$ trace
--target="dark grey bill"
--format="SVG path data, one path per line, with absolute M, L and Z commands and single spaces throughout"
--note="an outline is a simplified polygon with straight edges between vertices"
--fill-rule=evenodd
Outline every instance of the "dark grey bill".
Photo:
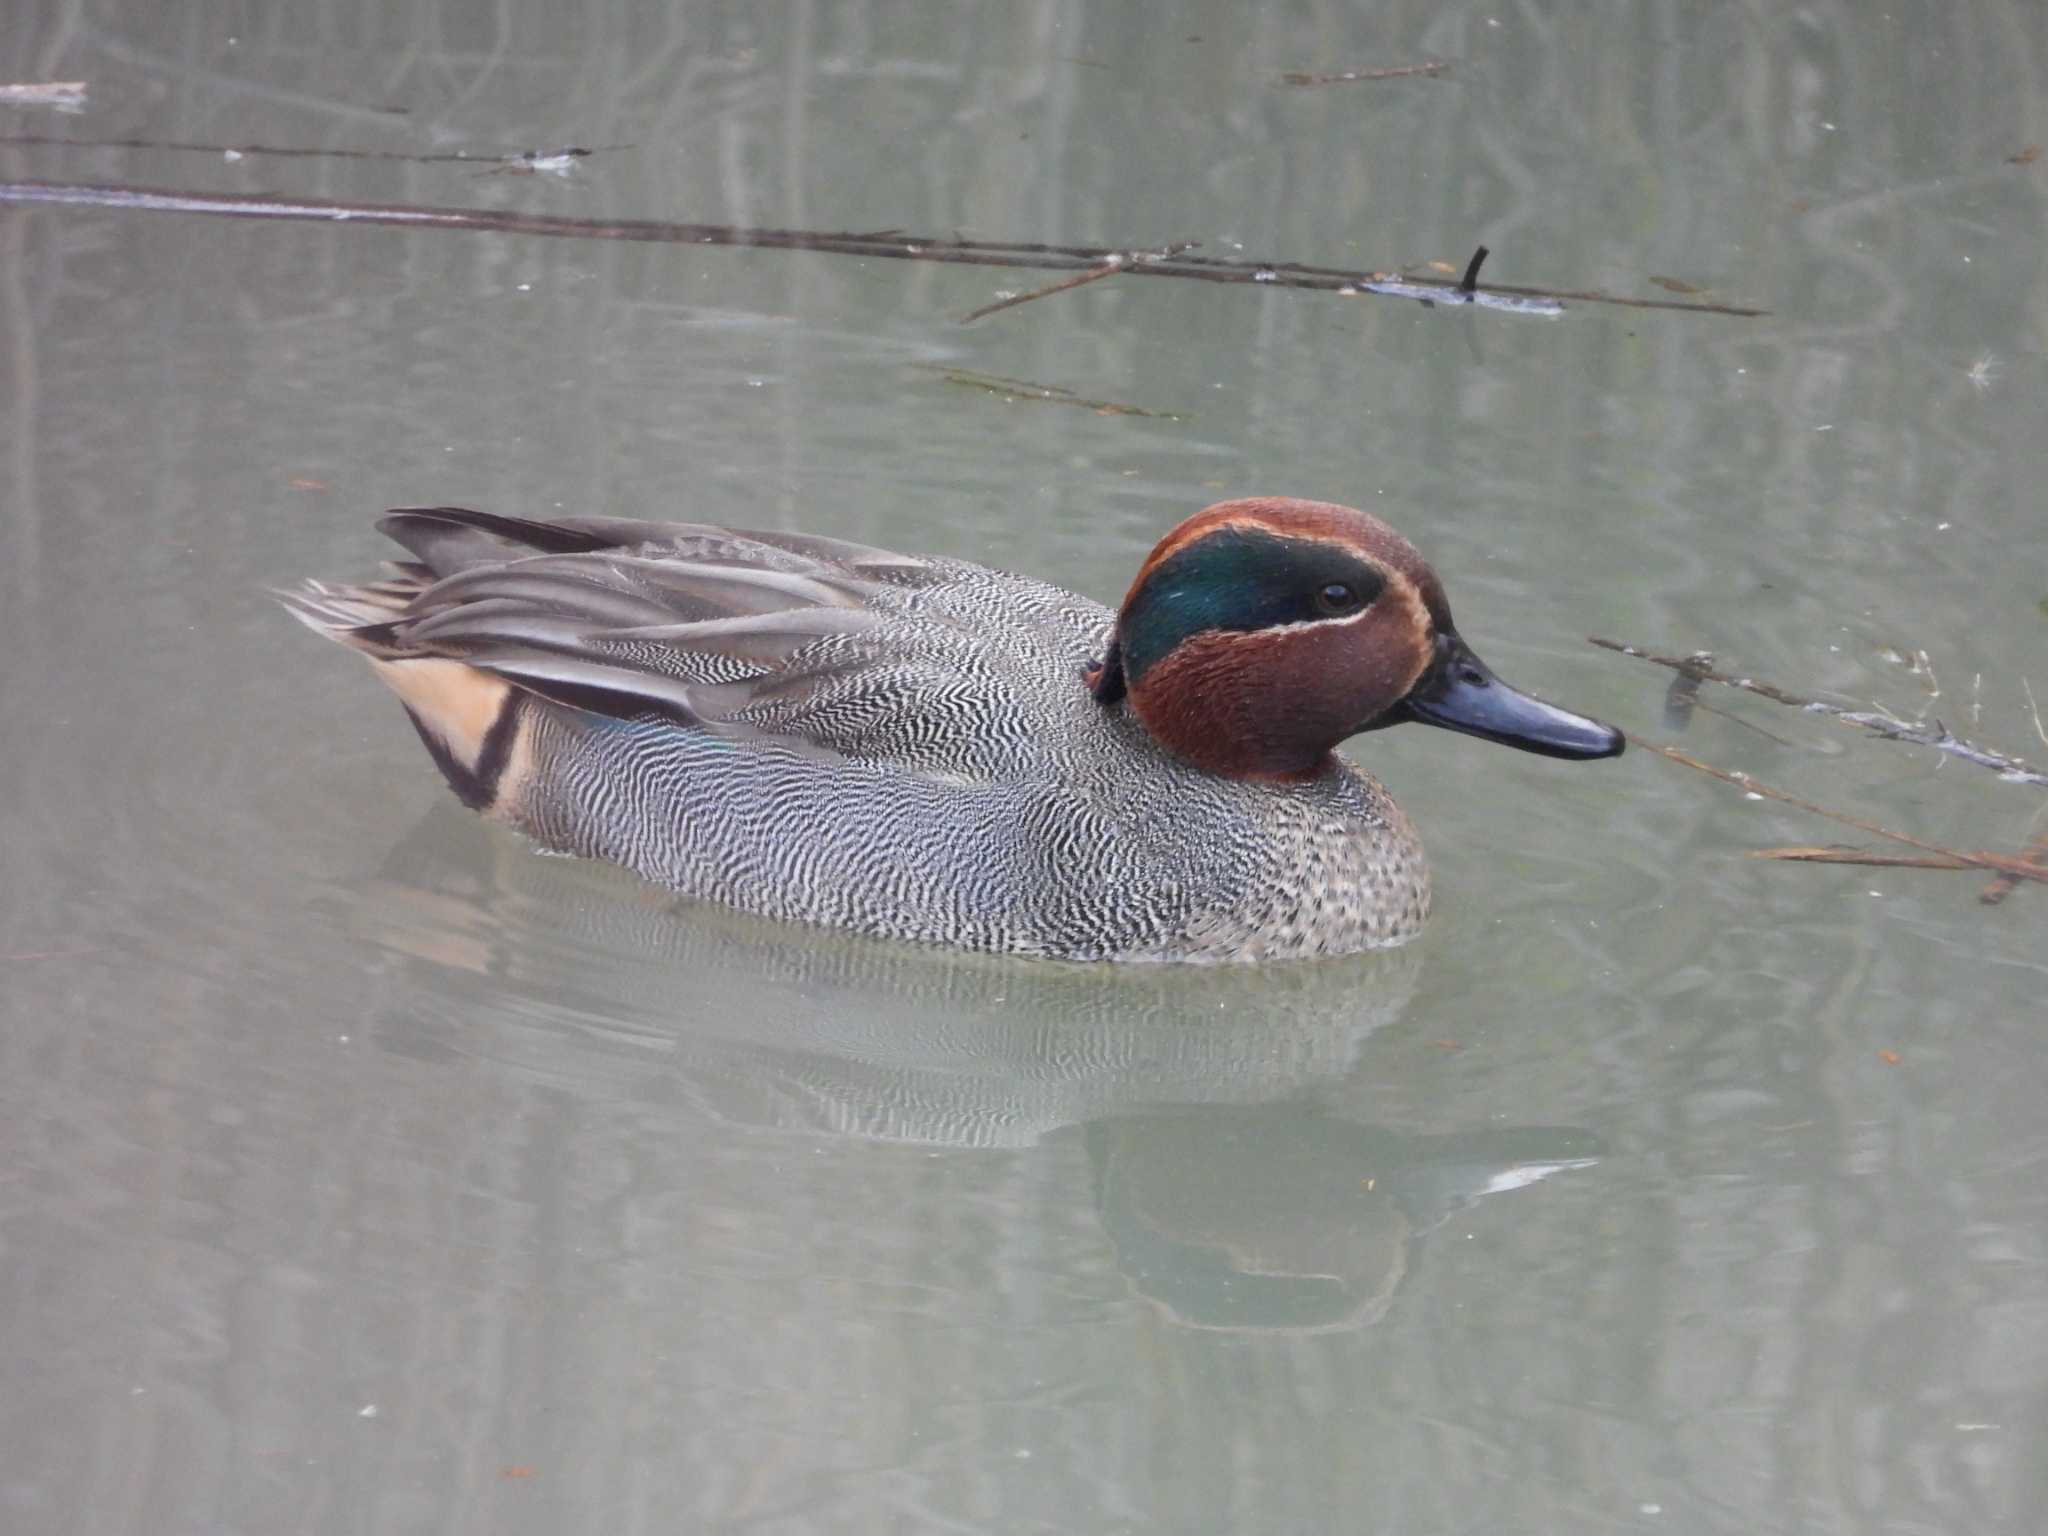
M 1503 684 L 1455 633 L 1439 636 L 1437 659 L 1409 695 L 1375 726 L 1409 718 L 1538 754 L 1575 761 L 1621 755 L 1626 742 L 1621 732 L 1594 719 L 1563 710 Z

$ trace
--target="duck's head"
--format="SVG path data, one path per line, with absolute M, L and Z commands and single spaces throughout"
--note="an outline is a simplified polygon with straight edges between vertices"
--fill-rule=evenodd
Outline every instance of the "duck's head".
M 1496 678 L 1458 635 L 1439 579 L 1409 541 L 1379 519 L 1346 506 L 1286 498 L 1257 498 L 1218 503 L 1186 520 L 1160 540 L 1140 569 L 1121 606 L 1106 654 L 1088 673 L 1089 686 L 1104 705 L 1124 699 L 1154 737 L 1198 767 L 1235 777 L 1295 779 L 1321 771 L 1333 746 L 1352 735 L 1413 719 L 1541 754 L 1568 759 L 1608 758 L 1624 750 L 1621 732 L 1512 689 Z

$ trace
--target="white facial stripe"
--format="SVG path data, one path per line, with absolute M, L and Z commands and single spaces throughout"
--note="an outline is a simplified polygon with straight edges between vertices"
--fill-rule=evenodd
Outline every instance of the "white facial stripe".
M 1429 635 L 1434 627 L 1426 604 L 1412 581 L 1401 572 L 1381 569 L 1386 582 L 1379 595 L 1352 613 L 1321 618 L 1296 621 L 1273 627 L 1293 631 L 1343 626 L 1358 623 L 1374 615 L 1388 600 L 1398 603 L 1405 611 L 1410 624 L 1418 634 Z
M 1322 618 L 1292 621 L 1268 628 L 1290 631 L 1303 631 L 1323 628 L 1348 626 L 1360 622 L 1372 614 L 1374 605 L 1368 604 L 1353 613 Z

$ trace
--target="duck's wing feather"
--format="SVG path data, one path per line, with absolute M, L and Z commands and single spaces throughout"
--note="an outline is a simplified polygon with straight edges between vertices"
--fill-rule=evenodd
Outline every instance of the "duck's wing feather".
M 828 538 L 685 524 L 603 519 L 524 520 L 454 508 L 396 510 L 379 525 L 414 556 L 376 583 L 347 588 L 312 582 L 282 597 L 299 618 L 382 661 L 452 660 L 526 693 L 590 714 L 780 741 L 796 749 L 926 772 L 980 777 L 1018 770 L 1041 750 L 1048 699 L 1060 695 L 1106 613 L 1055 588 L 955 561 L 926 560 Z

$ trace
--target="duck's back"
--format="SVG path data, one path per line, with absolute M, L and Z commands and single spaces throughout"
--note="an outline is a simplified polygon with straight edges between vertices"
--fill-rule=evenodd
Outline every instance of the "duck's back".
M 1412 831 L 1376 783 L 1340 764 L 1301 784 L 1244 783 L 1196 770 L 1158 745 L 1124 708 L 1098 705 L 1080 676 L 1112 621 L 1108 609 L 1046 584 L 961 561 L 905 557 L 830 540 L 681 525 L 586 520 L 539 524 L 441 509 L 394 514 L 385 526 L 418 557 L 375 587 L 305 589 L 295 605 L 303 617 L 372 654 L 460 796 L 554 849 L 613 860 L 674 891 L 773 917 L 977 949 L 1081 958 L 1239 958 L 1337 952 L 1401 942 L 1421 926 L 1428 881 Z

